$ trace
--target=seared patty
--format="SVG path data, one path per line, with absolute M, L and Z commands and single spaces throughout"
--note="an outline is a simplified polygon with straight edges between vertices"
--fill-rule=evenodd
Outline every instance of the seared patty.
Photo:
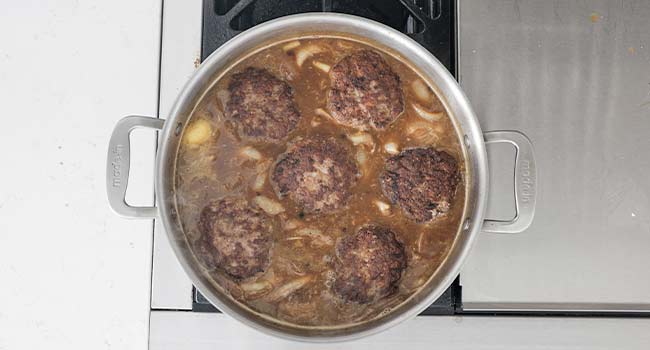
M 270 253 L 272 242 L 270 235 L 273 229 L 272 222 L 262 211 L 248 205 L 245 200 L 233 197 L 227 197 L 220 200 L 212 202 L 202 210 L 199 220 L 199 228 L 215 266 L 220 268 L 233 277 L 241 279 L 247 278 L 265 270 L 270 261 Z
M 317 136 L 310 139 L 297 139 L 289 146 L 287 151 L 279 157 L 271 171 L 271 179 L 274 187 L 279 197 L 287 196 L 298 205 L 302 207 L 305 213 L 330 213 L 346 205 L 351 194 L 351 189 L 356 183 L 359 172 L 355 163 L 350 156 L 348 148 L 343 144 L 344 140 L 338 140 L 333 137 L 325 137 Z
M 427 222 L 445 214 L 449 209 L 455 195 L 457 186 L 460 181 L 459 169 L 455 158 L 444 151 L 438 151 L 432 148 L 415 148 L 405 150 L 387 160 L 384 171 L 380 176 L 380 180 L 383 192 L 391 201 L 402 209 L 406 216 L 419 223 Z
M 399 77 L 379 54 L 370 50 L 363 50 L 345 57 L 335 64 L 330 71 L 330 87 L 327 104 L 330 113 L 339 123 L 360 129 L 367 129 L 371 127 L 377 129 L 384 129 L 398 118 L 404 109 L 404 100 Z
M 266 70 L 250 67 L 239 73 L 233 75 L 229 84 L 228 89 L 230 94 L 229 99 L 225 107 L 225 116 L 234 122 L 240 135 L 260 141 L 277 142 L 286 138 L 289 133 L 295 129 L 300 119 L 300 114 L 294 99 L 293 90 L 289 84 L 277 78 Z
M 391 294 L 396 291 L 403 271 L 407 265 L 407 257 L 403 246 L 396 238 L 396 234 L 388 228 L 374 225 L 367 225 L 362 227 L 354 234 L 340 240 L 336 247 L 336 254 L 337 258 L 334 282 L 332 286 L 334 292 L 345 301 L 361 303 L 368 303 L 378 300 Z

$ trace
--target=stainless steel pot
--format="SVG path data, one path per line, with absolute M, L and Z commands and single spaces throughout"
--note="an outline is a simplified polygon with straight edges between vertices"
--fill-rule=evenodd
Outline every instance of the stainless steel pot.
M 118 215 L 133 218 L 156 218 L 162 221 L 176 255 L 185 271 L 202 294 L 219 309 L 244 323 L 264 332 L 289 339 L 315 341 L 336 341 L 354 339 L 384 330 L 418 314 L 439 297 L 457 276 L 474 240 L 479 232 L 514 233 L 524 231 L 530 224 L 534 215 L 536 174 L 532 145 L 524 135 L 515 131 L 499 131 L 483 133 L 468 100 L 455 80 L 441 63 L 425 49 L 404 34 L 379 23 L 355 16 L 327 13 L 316 13 L 283 17 L 254 27 L 232 39 L 207 58 L 182 90 L 167 120 L 136 116 L 127 117 L 118 122 L 111 137 L 107 162 L 107 188 L 110 205 Z M 176 155 L 183 129 L 196 103 L 212 82 L 214 75 L 254 48 L 276 41 L 311 33 L 336 33 L 369 39 L 406 58 L 437 88 L 437 93 L 446 107 L 464 141 L 464 153 L 466 165 L 466 209 L 462 226 L 447 258 L 421 290 L 403 304 L 384 316 L 365 322 L 342 327 L 312 328 L 287 325 L 253 312 L 225 295 L 211 284 L 192 254 L 178 220 L 172 190 Z M 158 207 L 133 207 L 124 202 L 129 170 L 129 132 L 138 126 L 161 130 L 155 170 L 155 190 Z M 488 191 L 488 166 L 485 143 L 508 142 L 517 148 L 514 173 L 517 217 L 507 222 L 484 220 Z

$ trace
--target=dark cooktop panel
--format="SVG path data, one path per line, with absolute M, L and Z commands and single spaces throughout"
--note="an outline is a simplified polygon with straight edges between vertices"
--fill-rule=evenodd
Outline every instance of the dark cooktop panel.
M 404 33 L 411 37 L 435 55 L 451 72 L 455 74 L 455 0 L 449 0 L 257 0 L 203 0 L 202 60 L 208 56 L 221 45 L 239 33 L 256 25 L 266 21 L 288 15 L 309 12 L 334 12 L 355 15 L 378 21 Z

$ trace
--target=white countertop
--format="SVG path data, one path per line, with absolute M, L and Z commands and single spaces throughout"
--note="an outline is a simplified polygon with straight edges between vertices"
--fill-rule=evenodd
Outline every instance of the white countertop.
M 125 221 L 108 210 L 105 191 L 105 161 L 109 136 L 116 121 L 129 113 L 155 115 L 157 111 L 161 0 L 70 1 L 29 1 L 3 1 L 0 13 L 0 96 L 2 115 L 0 133 L 3 167 L 0 190 L 0 331 L 0 349 L 145 349 L 147 345 L 152 234 L 152 221 Z M 155 140 L 153 134 L 137 132 L 132 145 L 141 150 L 134 155 L 131 199 L 138 203 L 152 202 L 152 171 Z

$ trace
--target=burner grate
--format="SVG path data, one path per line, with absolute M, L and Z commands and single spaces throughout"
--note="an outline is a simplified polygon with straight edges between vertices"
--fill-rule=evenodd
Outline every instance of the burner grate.
M 455 73 L 455 0 L 386 0 L 382 1 L 372 0 L 204 0 L 203 9 L 202 60 L 208 56 L 221 45 L 239 33 L 263 22 L 288 15 L 309 12 L 334 12 L 355 15 L 371 19 L 385 24 L 408 35 L 429 50 L 447 67 L 450 72 Z

